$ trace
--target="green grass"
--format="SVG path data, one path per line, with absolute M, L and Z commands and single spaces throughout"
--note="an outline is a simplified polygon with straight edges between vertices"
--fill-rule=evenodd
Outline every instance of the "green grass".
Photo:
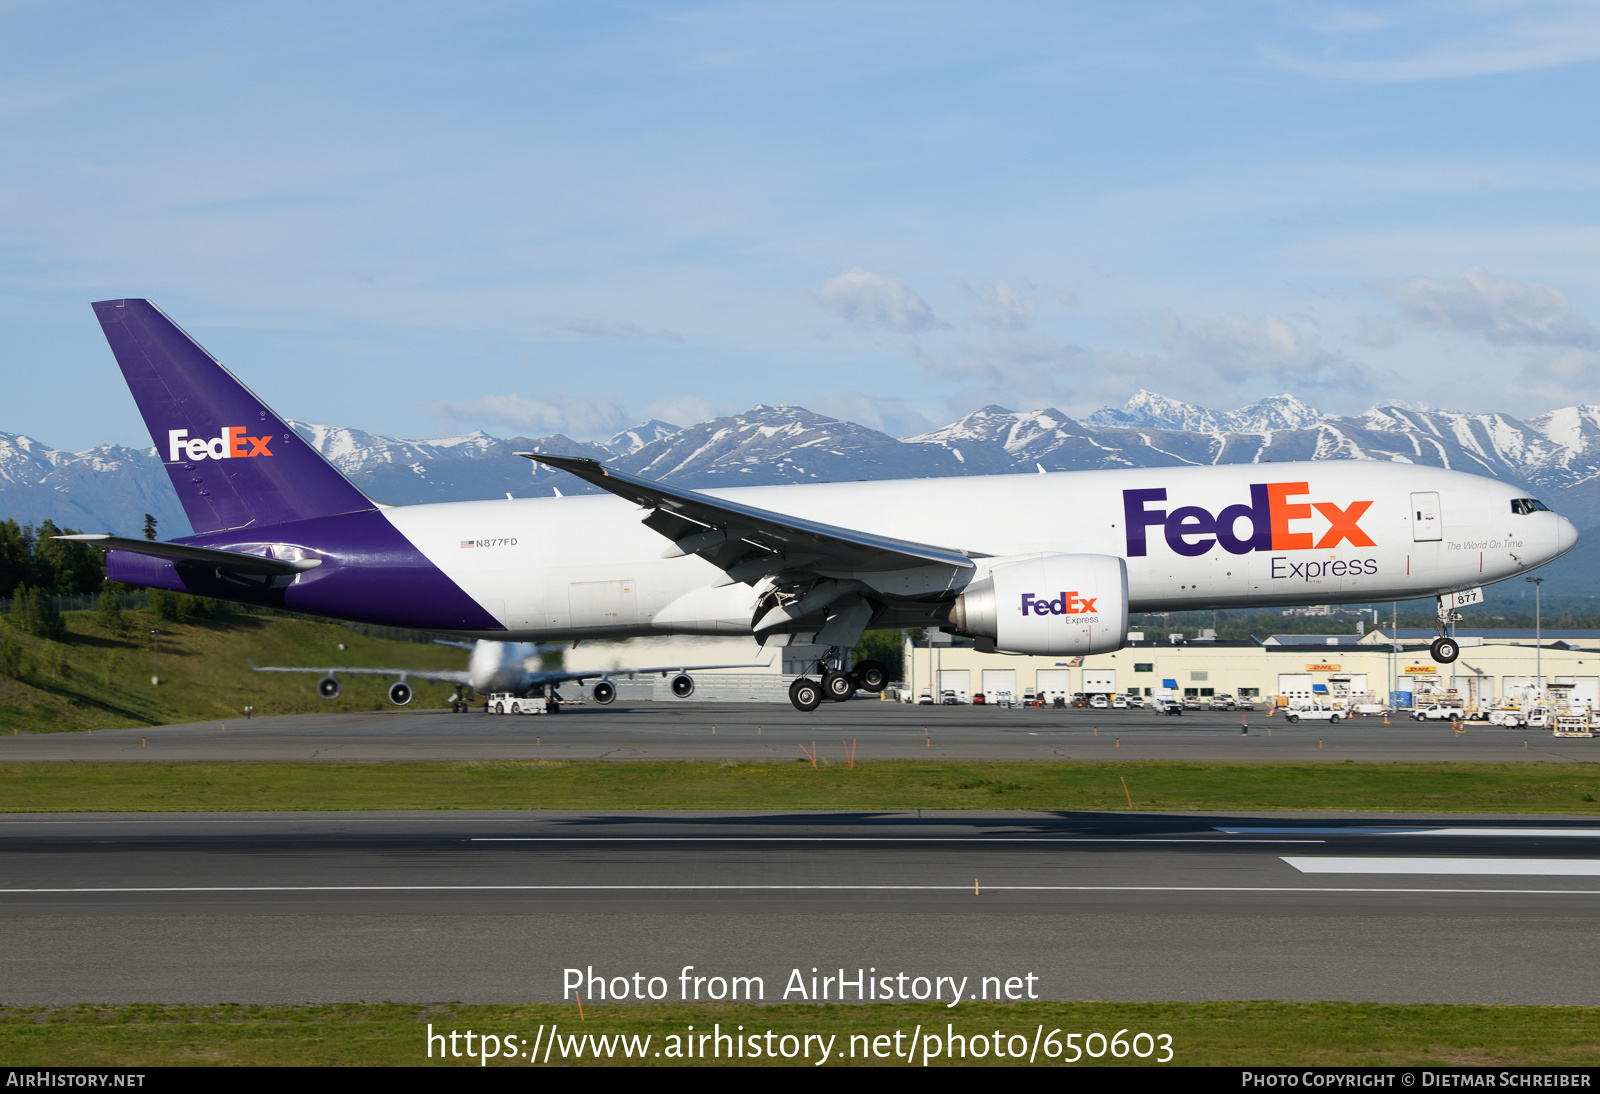
M 559 1035 L 650 1034 L 646 1064 L 719 1063 L 654 1057 L 670 1035 L 721 1027 L 724 1032 L 764 1033 L 833 1036 L 834 1063 L 906 1066 L 905 1059 L 862 1059 L 862 1041 L 852 1062 L 850 1036 L 904 1033 L 904 1047 L 918 1026 L 943 1038 L 950 1024 L 958 1035 L 985 1037 L 992 1052 L 986 1059 L 955 1062 L 994 1065 L 993 1032 L 1024 1036 L 1029 1045 L 1050 1033 L 1171 1034 L 1174 1066 L 1594 1065 L 1600 1058 L 1600 1008 L 1582 1007 L 1245 1002 L 1169 1003 L 1096 1003 L 967 1004 L 952 1011 L 936 1004 L 798 1005 L 586 1005 L 584 1022 L 572 1004 L 466 1006 L 462 1005 L 190 1006 L 152 1005 L 0 1008 L 0 1055 L 10 1066 L 315 1065 L 480 1066 L 475 1059 L 427 1057 L 426 1031 L 510 1035 L 533 1042 L 541 1026 L 557 1025 Z M 1150 1064 L 1130 1055 L 1080 1060 L 1080 1066 Z M 525 1066 L 529 1062 L 490 1059 L 489 1066 Z M 770 1060 L 733 1061 L 745 1067 Z
M 1153 761 L 976 763 L 896 760 L 813 766 L 809 763 L 578 762 L 534 760 L 360 764 L 249 762 L 34 762 L 0 764 L 0 812 L 470 809 L 1009 810 L 1128 810 L 1124 779 L 1136 811 L 1367 811 L 1445 813 L 1599 813 L 1600 768 L 1593 765 L 1470 764 L 1242 764 Z
M 308 619 L 239 614 L 181 622 L 161 621 L 144 612 L 125 612 L 130 626 L 119 632 L 99 625 L 93 613 L 67 613 L 67 633 L 61 641 L 47 641 L 22 634 L 7 620 L 0 623 L 21 645 L 23 667 L 15 678 L 0 677 L 0 731 L 30 733 L 148 726 L 240 717 L 247 702 L 260 714 L 369 711 L 388 707 L 383 695 L 390 681 L 367 677 L 345 677 L 342 697 L 329 703 L 316 696 L 314 675 L 251 672 L 248 663 L 294 666 L 333 665 L 419 669 L 465 669 L 467 652 L 442 646 L 371 638 L 338 624 Z M 416 706 L 443 706 L 452 689 L 418 681 Z M 152 687 L 152 627 L 161 631 L 155 661 L 161 684 Z

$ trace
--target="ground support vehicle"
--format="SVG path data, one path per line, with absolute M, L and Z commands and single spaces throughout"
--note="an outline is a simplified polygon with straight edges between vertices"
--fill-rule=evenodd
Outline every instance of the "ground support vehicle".
M 1154 712 L 1169 716 L 1181 716 L 1184 711 L 1184 704 L 1177 699 L 1157 698 L 1152 700 L 1152 708 Z
M 1426 707 L 1414 708 L 1411 713 L 1412 720 L 1442 721 L 1463 721 L 1468 719 L 1468 713 L 1463 707 L 1451 705 L 1435 703 Z
M 1583 707 L 1576 707 L 1558 711 L 1552 731 L 1556 737 L 1576 737 L 1587 738 L 1592 737 L 1593 733 L 1589 711 Z
M 509 693 L 492 693 L 486 698 L 485 713 L 492 714 L 554 714 L 559 712 L 560 702 L 543 697 L 530 697 L 520 696 Z
M 1300 706 L 1288 708 L 1285 714 L 1285 719 L 1291 723 L 1296 723 L 1303 719 L 1312 721 L 1319 720 L 1326 721 L 1332 724 L 1338 723 L 1344 716 L 1344 711 L 1322 704 L 1312 703 Z

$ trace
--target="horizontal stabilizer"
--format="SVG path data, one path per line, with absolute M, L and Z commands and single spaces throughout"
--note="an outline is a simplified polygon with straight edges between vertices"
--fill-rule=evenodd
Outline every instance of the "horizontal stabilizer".
M 219 549 L 101 534 L 80 534 L 50 537 L 62 540 L 86 542 L 103 549 L 114 549 L 178 561 L 197 562 L 231 572 L 261 574 L 275 576 L 293 575 L 321 566 L 322 559 L 287 560 Z

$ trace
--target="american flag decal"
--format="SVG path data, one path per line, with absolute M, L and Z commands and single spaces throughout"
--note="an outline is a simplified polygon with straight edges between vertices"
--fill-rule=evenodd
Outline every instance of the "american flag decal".
M 460 548 L 466 548 L 475 546 L 475 541 L 469 541 L 460 541 Z

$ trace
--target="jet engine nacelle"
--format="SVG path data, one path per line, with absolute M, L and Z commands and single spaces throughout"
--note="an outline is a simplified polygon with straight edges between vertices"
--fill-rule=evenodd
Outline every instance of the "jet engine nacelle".
M 1047 553 L 1027 556 L 975 560 L 980 572 L 957 599 L 949 617 L 955 632 L 993 641 L 996 652 L 1057 656 L 1105 653 L 1125 646 L 1128 621 L 1128 585 L 1125 561 L 1119 556 Z
M 336 677 L 330 675 L 321 679 L 317 686 L 319 695 L 326 700 L 332 700 L 338 698 L 342 690 L 340 682 Z

